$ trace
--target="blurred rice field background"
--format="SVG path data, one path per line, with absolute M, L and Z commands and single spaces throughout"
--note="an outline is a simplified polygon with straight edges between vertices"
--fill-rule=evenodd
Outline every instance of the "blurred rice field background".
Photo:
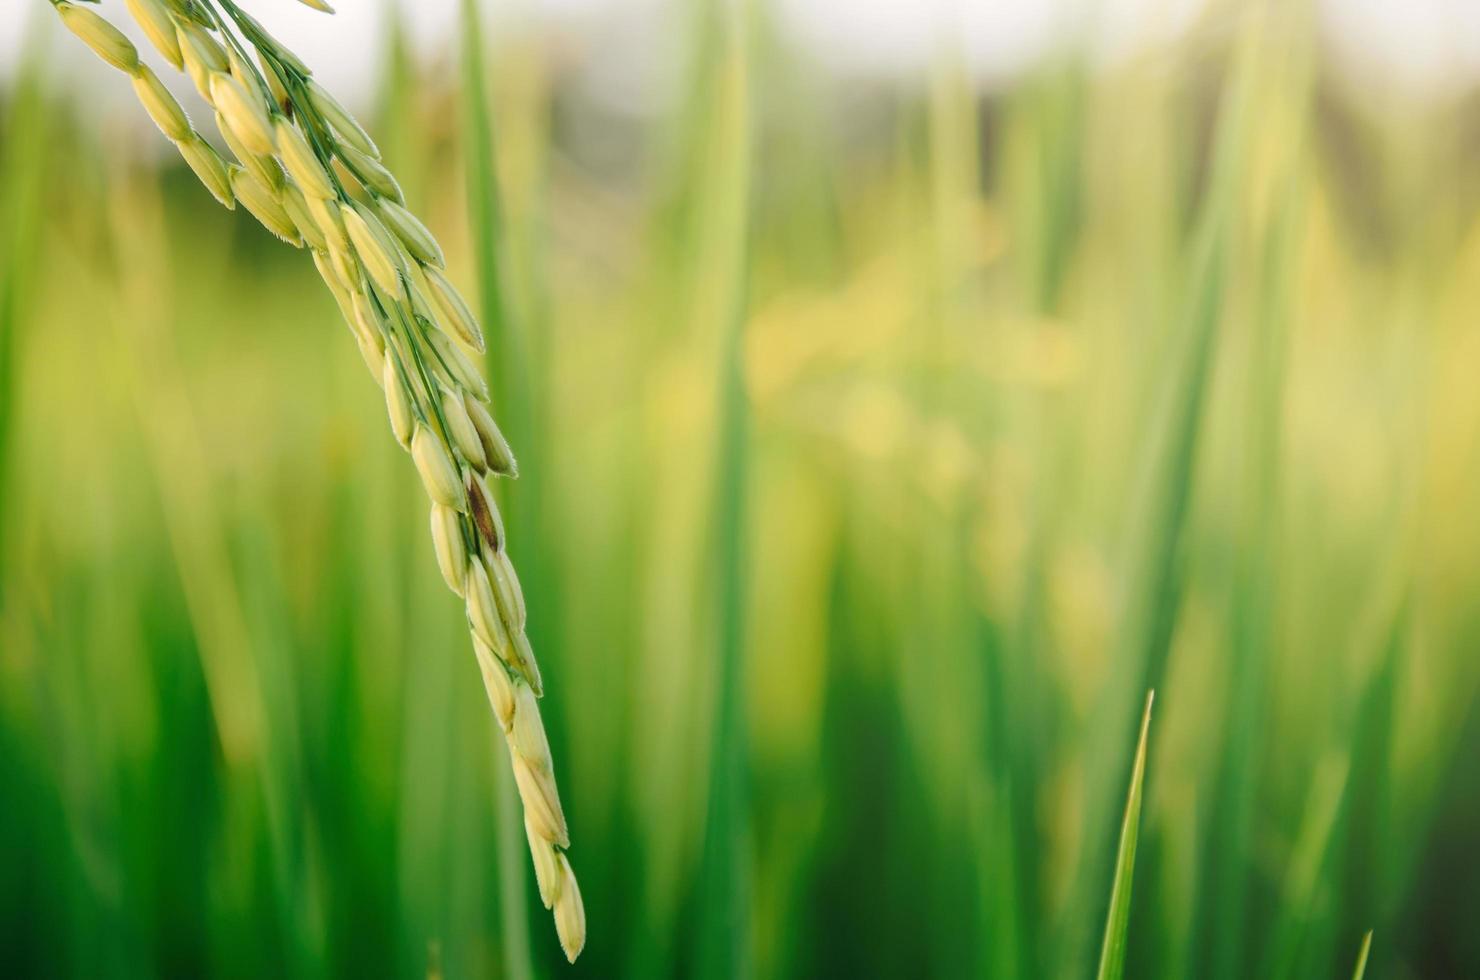
M 1469 88 L 1427 98 L 1350 82 L 1306 4 L 1212 3 L 1175 38 L 1108 65 L 1066 46 L 1002 84 L 982 86 L 948 36 L 918 77 L 850 75 L 797 50 L 764 2 L 679 4 L 660 24 L 671 63 L 655 112 L 626 111 L 571 79 L 602 56 L 514 18 L 476 25 L 470 3 L 453 44 L 431 57 L 415 53 L 397 17 L 386 47 L 361 53 L 377 83 L 365 118 L 493 334 L 488 368 L 523 474 L 503 492 L 549 694 L 544 705 L 590 922 L 586 953 L 567 968 L 501 809 L 507 768 L 457 604 L 436 574 L 420 486 L 388 431 L 382 402 L 310 261 L 212 201 L 128 102 L 126 80 L 95 67 L 39 1 L 0 102 L 0 974 L 21 977 L 1085 977 L 1095 969 L 1141 702 L 1156 689 L 1126 968 L 1133 977 L 1350 977 L 1363 933 L 1374 930 L 1369 977 L 1480 976 L 1480 383 L 1480 102 Z

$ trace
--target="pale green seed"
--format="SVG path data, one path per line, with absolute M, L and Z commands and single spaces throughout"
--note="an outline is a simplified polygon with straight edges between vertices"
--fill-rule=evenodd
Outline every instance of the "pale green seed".
M 399 297 L 403 292 L 395 250 L 387 232 L 376 217 L 362 206 L 352 204 L 341 204 L 340 208 L 345 227 L 356 253 L 375 282 L 386 292 Z
M 350 245 L 337 202 L 305 194 L 305 201 L 310 214 L 330 245 L 337 245 L 342 251 L 349 252 Z
M 449 329 L 449 333 L 462 344 L 474 352 L 481 353 L 485 350 L 484 337 L 476 318 L 466 302 L 442 271 L 434 266 L 426 266 L 422 270 L 431 289 L 431 298 L 443 315 L 441 320 Z
M 302 239 L 296 227 L 274 192 L 246 169 L 234 166 L 229 169 L 230 186 L 237 199 L 267 230 L 294 247 L 302 247 Z
M 543 696 L 542 680 L 539 669 L 526 633 L 521 631 L 511 637 L 511 660 L 517 663 L 522 675 L 537 696 Z
M 487 563 L 495 594 L 503 620 L 511 635 L 522 632 L 527 624 L 527 613 L 524 597 L 516 574 L 506 552 L 501 550 L 488 557 Z
M 467 619 L 475 636 L 503 659 L 507 657 L 510 649 L 509 639 L 497 611 L 496 603 L 489 577 L 481 561 L 473 556 L 468 562 L 464 581 Z
M 491 706 L 500 726 L 506 734 L 511 731 L 515 704 L 512 683 L 508 671 L 502 664 L 496 653 L 474 634 L 473 644 Z
M 342 141 L 368 156 L 378 159 L 381 154 L 377 146 L 355 117 L 322 86 L 315 80 L 310 79 L 306 87 L 310 102 L 331 126 Z
M 305 197 L 295 184 L 284 181 L 278 191 L 282 205 L 305 243 L 316 251 L 327 250 L 327 240 L 308 209 Z
M 463 596 L 468 564 L 468 557 L 461 524 L 461 519 L 456 511 L 441 504 L 433 503 L 431 507 L 431 532 L 439 568 L 449 588 L 459 596 Z
M 175 142 L 183 158 L 210 192 L 221 204 L 229 209 L 235 209 L 235 200 L 225 165 L 215 150 L 193 133 L 189 138 Z
M 68 3 L 61 3 L 55 7 L 64 25 L 92 49 L 98 56 L 111 65 L 130 74 L 135 73 L 139 66 L 137 51 L 132 43 L 115 26 L 94 12 Z
M 216 122 L 218 131 L 236 159 L 266 185 L 277 192 L 286 184 L 286 177 L 275 157 L 254 153 L 244 145 L 219 109 L 216 114 Z
M 133 86 L 140 101 L 158 128 L 173 142 L 188 139 L 192 132 L 190 122 L 183 109 L 153 71 L 146 65 L 140 64 L 138 73 L 132 79 Z
M 211 34 L 201 27 L 191 22 L 178 22 L 178 34 L 182 56 L 186 62 L 193 60 L 197 62 L 209 72 L 229 71 L 229 62 L 224 48 Z
M 542 722 L 537 700 L 532 690 L 526 684 L 516 684 L 515 689 L 516 702 L 512 730 L 510 734 L 510 742 L 515 752 L 526 760 L 537 772 L 553 772 L 553 763 L 547 737 Z
M 183 68 L 183 59 L 176 30 L 167 9 L 160 0 L 126 0 L 129 11 L 151 43 L 170 64 L 178 70 Z
M 214 72 L 209 79 L 213 103 L 243 146 L 250 152 L 266 156 L 272 155 L 276 149 L 272 135 L 272 128 L 260 99 L 253 97 L 236 78 L 226 72 Z
M 447 389 L 442 389 L 441 398 L 443 416 L 447 424 L 447 432 L 452 444 L 472 468 L 480 473 L 486 469 L 486 458 L 477 431 L 468 415 L 461 392 Z
M 432 234 L 419 219 L 402 205 L 390 199 L 383 199 L 377 202 L 380 214 L 385 224 L 405 245 L 411 254 L 422 263 L 438 267 L 446 266 L 442 250 Z
M 335 154 L 341 158 L 362 185 L 368 190 L 382 198 L 387 198 L 401 203 L 404 199 L 403 192 L 393 176 L 380 161 L 360 151 L 351 145 L 342 142 L 335 145 Z
M 379 320 L 371 306 L 368 298 L 358 290 L 351 294 L 357 335 L 367 340 L 383 352 L 385 347 L 385 336 L 379 325 Z
M 332 200 L 336 194 L 327 174 L 298 129 L 284 117 L 279 117 L 273 125 L 277 152 L 283 164 L 305 195 L 326 200 Z
M 518 473 L 517 463 L 507 441 L 484 404 L 470 394 L 465 399 L 465 406 L 483 444 L 489 468 L 494 473 L 511 477 L 517 477 Z
M 423 425 L 417 425 L 411 439 L 411 453 L 429 496 L 434 502 L 438 502 L 461 512 L 466 509 L 466 501 L 461 481 L 450 456 L 438 437 Z
M 528 843 L 532 855 L 538 889 L 542 903 L 546 909 L 550 909 L 559 896 L 559 887 L 561 883 L 560 867 L 556 858 L 556 852 L 552 845 L 537 834 L 532 823 L 526 817 L 525 824 Z
M 386 357 L 383 378 L 383 385 L 391 428 L 396 439 L 404 447 L 409 448 L 412 436 L 416 425 L 409 394 L 402 382 L 396 367 L 396 360 L 392 357 Z
M 228 66 L 222 48 L 212 37 L 197 26 L 188 22 L 178 22 L 177 35 L 186 73 L 192 80 L 198 92 L 207 103 L 214 105 L 214 101 L 210 88 L 210 79 L 213 72 L 226 70 Z
M 437 355 L 436 370 L 449 381 L 460 386 L 480 399 L 486 400 L 488 396 L 488 387 L 479 370 L 459 348 L 440 331 L 430 331 L 427 339 Z
M 237 80 L 266 114 L 268 107 L 258 83 L 255 71 L 243 60 L 234 47 L 227 47 L 226 52 L 228 63 L 228 70 L 232 77 Z
M 561 882 L 559 894 L 555 903 L 554 916 L 558 938 L 568 961 L 573 964 L 585 946 L 587 925 L 584 906 L 579 887 L 566 854 L 556 851 L 555 855 Z
M 367 368 L 377 384 L 381 383 L 384 370 L 384 348 L 378 337 L 368 337 L 359 325 L 356 307 L 349 293 L 341 283 L 328 255 L 324 252 L 312 251 L 313 261 L 319 273 L 334 297 L 344 319 L 355 338 Z
M 536 770 L 517 753 L 511 750 L 515 779 L 526 814 L 536 833 L 545 840 L 562 847 L 569 845 L 568 830 L 552 775 L 547 772 L 542 773 Z

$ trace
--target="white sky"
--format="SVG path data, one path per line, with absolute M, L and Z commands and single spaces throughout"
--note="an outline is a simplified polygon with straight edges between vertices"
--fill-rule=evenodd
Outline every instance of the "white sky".
M 821 63 L 848 72 L 917 73 L 946 45 L 958 48 L 976 78 L 985 86 L 1006 82 L 1051 49 L 1075 38 L 1090 44 L 1098 59 L 1114 61 L 1176 36 L 1197 14 L 1205 0 L 769 0 L 781 25 Z M 1334 48 L 1372 82 L 1421 95 L 1480 82 L 1480 0 L 1315 0 Z M 484 0 L 494 31 L 529 30 L 558 33 L 576 39 L 591 71 L 604 75 L 642 69 L 684 23 L 686 0 Z M 397 0 L 340 0 L 334 17 L 315 12 L 292 0 L 245 0 L 243 5 L 315 68 L 326 84 L 353 104 L 370 92 L 387 19 Z M 455 27 L 457 0 L 398 0 L 420 47 L 431 51 L 446 44 Z M 52 20 L 45 0 L 0 1 L 0 78 L 14 69 L 28 16 Z M 48 56 L 72 78 L 101 79 L 108 69 L 81 67 L 94 59 L 76 43 L 61 43 L 61 29 L 47 22 Z M 120 0 L 104 0 L 98 9 L 122 27 L 131 24 Z

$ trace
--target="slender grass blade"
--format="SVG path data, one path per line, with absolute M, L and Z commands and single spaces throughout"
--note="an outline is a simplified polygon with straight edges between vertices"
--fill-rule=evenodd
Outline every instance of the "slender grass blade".
M 1139 833 L 1148 738 L 1154 694 L 1152 690 L 1147 696 L 1133 767 L 1117 855 L 1109 908 L 1097 976 L 1098 980 L 1120 980 L 1124 970 L 1131 902 L 1135 859 Z
M 1360 948 L 1353 974 L 1353 980 L 1363 980 L 1370 952 L 1373 932 L 1369 929 L 1364 935 Z

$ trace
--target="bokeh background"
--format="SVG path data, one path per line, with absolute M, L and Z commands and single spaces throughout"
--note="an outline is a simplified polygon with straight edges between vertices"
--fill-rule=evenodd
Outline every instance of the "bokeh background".
M 1480 383 L 1480 9 L 1461 0 L 888 3 L 883 0 L 510 0 L 389 5 L 345 0 L 333 19 L 280 0 L 245 4 L 366 117 L 414 207 L 446 244 L 452 278 L 487 311 L 495 397 L 523 466 L 503 498 L 549 693 L 544 704 L 590 922 L 585 955 L 566 967 L 528 877 L 500 746 L 456 603 L 436 574 L 419 482 L 389 433 L 380 396 L 308 259 L 213 202 L 149 125 L 127 85 L 60 28 L 47 3 L 19 0 L 0 9 L 0 974 L 21 977 L 1086 977 L 1094 970 L 1140 703 L 1157 689 L 1127 969 L 1135 977 L 1350 977 L 1362 933 L 1375 929 L 1370 975 L 1399 978 L 1480 975 Z M 198 120 L 210 120 L 185 81 L 140 47 Z

